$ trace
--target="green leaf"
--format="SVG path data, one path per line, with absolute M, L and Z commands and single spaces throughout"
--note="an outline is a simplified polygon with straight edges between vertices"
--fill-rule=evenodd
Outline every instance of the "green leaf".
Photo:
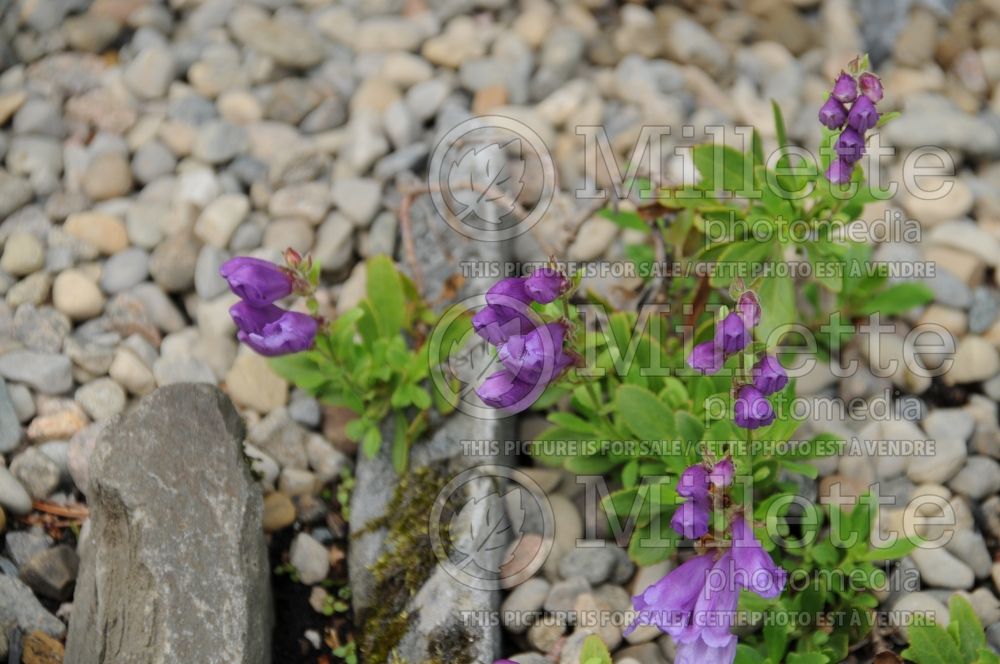
M 633 385 L 622 385 L 617 389 L 616 402 L 618 411 L 626 425 L 639 440 L 649 441 L 670 440 L 674 439 L 674 415 L 671 409 L 653 393 L 645 388 Z
M 909 627 L 910 646 L 901 653 L 903 657 L 918 664 L 956 664 L 964 661 L 961 653 L 955 643 L 946 631 L 938 625 L 920 625 L 914 624 Z
M 365 432 L 361 444 L 363 452 L 371 459 L 377 454 L 382 442 L 382 436 L 379 427 L 369 422 L 369 426 Z
M 880 128 L 884 126 L 889 122 L 901 116 L 901 113 L 897 111 L 891 111 L 882 114 L 876 124 L 876 128 Z
M 649 231 L 650 228 L 638 212 L 621 210 L 616 211 L 609 208 L 605 208 L 598 212 L 598 216 L 603 217 L 626 229 L 631 229 L 645 231 Z
M 406 418 L 402 412 L 395 412 L 394 435 L 392 450 L 392 460 L 397 473 L 403 473 L 407 467 L 409 447 L 406 435 L 407 423 Z
M 566 412 L 553 412 L 548 415 L 547 419 L 554 424 L 569 431 L 588 434 L 593 434 L 596 428 L 593 423 L 589 422 L 574 414 Z
M 926 304 L 934 299 L 934 293 L 928 286 L 919 282 L 904 282 L 892 286 L 884 290 L 870 299 L 864 304 L 859 312 L 864 315 L 875 313 L 880 313 L 884 315 L 896 315 L 907 311 L 915 307 Z
M 695 146 L 693 150 L 693 161 L 701 177 L 700 186 L 709 191 L 721 190 L 731 195 L 746 196 L 752 188 L 752 170 L 748 168 L 744 155 L 735 149 L 719 144 L 710 143 Z
M 765 622 L 763 630 L 768 659 L 774 662 L 782 662 L 788 645 L 787 632 L 787 625 L 780 625 L 778 621 Z
M 977 658 L 972 664 L 1000 664 L 1000 657 L 994 651 L 989 648 L 980 648 L 977 653 Z
M 611 656 L 606 646 L 599 636 L 592 634 L 585 639 L 580 654 L 579 664 L 612 664 Z
M 659 546 L 649 543 L 643 544 L 642 542 L 650 538 L 653 523 L 648 523 L 637 527 L 631 538 L 628 549 L 629 556 L 638 566 L 647 566 L 666 560 L 672 555 L 676 548 L 675 542 Z M 661 537 L 669 536 L 669 527 L 657 525 Z
M 906 538 L 898 537 L 894 543 L 888 546 L 879 548 L 873 548 L 861 555 L 858 559 L 865 562 L 889 560 L 894 560 L 907 555 L 917 546 L 917 543 Z
M 959 647 L 966 662 L 972 662 L 977 658 L 979 650 L 987 645 L 983 629 L 970 603 L 962 597 L 956 594 L 949 599 L 950 620 L 947 630 Z
M 764 664 L 769 661 L 766 658 L 751 647 L 745 644 L 737 644 L 736 655 L 734 660 L 734 664 Z
M 390 337 L 399 333 L 404 327 L 406 307 L 402 284 L 399 274 L 389 257 L 378 254 L 367 261 L 367 296 L 381 336 Z
M 780 341 L 778 334 L 771 334 L 776 330 L 797 320 L 798 316 L 796 305 L 794 280 L 787 274 L 781 274 L 777 276 L 769 276 L 762 281 L 758 293 L 761 302 L 762 312 L 761 322 L 755 332 L 756 339 L 767 341 L 771 349 Z
M 805 653 L 789 653 L 786 662 L 788 664 L 827 664 L 830 660 L 826 655 L 814 652 L 809 652 Z

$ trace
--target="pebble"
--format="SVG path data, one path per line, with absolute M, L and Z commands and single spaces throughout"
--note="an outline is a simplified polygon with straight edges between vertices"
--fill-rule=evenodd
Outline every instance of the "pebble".
M 71 597 L 73 585 L 76 580 L 79 563 L 79 559 L 74 549 L 66 545 L 59 545 L 40 552 L 27 561 L 20 569 L 20 578 L 39 595 L 58 601 L 65 601 Z
M 64 623 L 47 611 L 35 597 L 28 586 L 14 577 L 0 574 L 0 623 L 7 625 L 14 624 L 23 631 L 30 632 L 38 630 L 56 638 L 61 638 L 65 635 L 66 629 Z
M 278 492 L 273 492 L 264 497 L 263 526 L 265 532 L 275 532 L 284 528 L 294 523 L 296 516 L 295 507 L 290 498 L 282 493 Z
M 66 440 L 88 424 L 87 419 L 82 409 L 73 401 L 61 401 L 57 404 L 53 404 L 39 414 L 31 423 L 26 432 L 29 439 L 36 443 L 54 440 Z
M 222 121 L 213 121 L 205 125 L 198 131 L 192 151 L 193 156 L 209 164 L 221 164 L 229 161 L 248 148 L 248 139 L 244 128 Z
M 34 500 L 43 500 L 49 497 L 59 484 L 60 474 L 58 466 L 37 448 L 29 447 L 16 456 L 10 466 L 10 471 Z M 17 511 L 11 506 L 12 511 Z
M 324 484 L 340 477 L 342 470 L 350 464 L 347 456 L 319 435 L 311 434 L 306 438 L 305 447 L 309 465 L 314 472 L 316 478 L 320 484 Z
M 108 294 L 116 294 L 127 290 L 146 280 L 149 275 L 149 255 L 144 249 L 137 247 L 131 247 L 113 255 L 104 263 L 99 282 L 101 289 Z
M 289 563 L 297 570 L 301 582 L 307 585 L 313 585 L 325 579 L 329 571 L 330 563 L 328 550 L 319 542 L 307 533 L 299 533 L 292 542 L 289 552 Z
M 96 421 L 107 419 L 124 411 L 127 399 L 125 392 L 120 385 L 110 378 L 102 377 L 89 382 L 79 387 L 76 391 L 74 397 L 89 417 Z
M 363 178 L 342 178 L 334 180 L 331 192 L 331 198 L 334 205 L 349 219 L 358 227 L 368 227 L 381 206 L 381 184 L 374 180 Z
M 288 383 L 272 371 L 266 358 L 244 349 L 237 357 L 226 377 L 226 387 L 229 394 L 238 404 L 248 407 L 260 413 L 269 413 L 286 404 L 288 392 Z M 2 373 L 2 357 L 0 357 L 0 373 Z
M 1000 353 L 995 346 L 982 337 L 969 334 L 960 341 L 951 367 L 943 376 L 944 381 L 949 385 L 976 382 L 989 379 L 1000 373 Z
M 3 246 L 3 254 L 0 258 L 0 269 L 14 276 L 24 276 L 40 270 L 44 266 L 45 258 L 45 249 L 41 242 L 32 234 L 24 232 L 16 232 L 9 236 Z
M 992 494 L 1000 492 L 1000 463 L 989 457 L 976 455 L 969 457 L 964 467 L 949 483 L 952 489 L 975 500 L 980 500 Z
M 946 549 L 972 569 L 977 579 L 986 579 L 990 574 L 992 560 L 983 537 L 977 532 L 969 530 L 957 530 L 946 545 Z
M 67 357 L 58 354 L 27 350 L 13 350 L 0 356 L 0 375 L 8 380 L 21 382 L 44 394 L 59 394 L 69 391 L 72 387 L 71 363 Z
M 580 595 L 591 592 L 591 585 L 584 576 L 574 576 L 553 584 L 544 602 L 544 610 L 551 612 L 568 612 L 573 610 L 577 599 Z
M 353 255 L 354 249 L 354 227 L 351 221 L 343 215 L 337 212 L 332 212 L 319 228 L 312 254 L 325 272 L 338 272 L 348 266 Z
M 149 366 L 132 350 L 121 346 L 116 352 L 109 368 L 109 376 L 131 393 L 139 396 L 143 396 L 153 391 L 156 386 L 155 378 Z
M 110 152 L 101 154 L 94 158 L 85 170 L 81 183 L 84 193 L 93 200 L 100 201 L 115 198 L 126 195 L 132 188 L 133 183 L 131 170 L 127 159 L 119 153 Z
M 55 278 L 52 289 L 52 295 L 53 303 L 56 309 L 77 321 L 95 318 L 102 312 L 106 300 L 96 283 L 82 270 L 70 269 L 59 273 Z
M 23 434 L 20 424 L 20 419 L 14 405 L 6 382 L 0 377 L 0 454 L 8 453 L 16 449 L 20 442 Z
M 194 275 L 198 253 L 198 244 L 190 235 L 183 233 L 165 239 L 154 249 L 149 262 L 149 272 L 156 284 L 168 292 L 180 292 L 189 290 L 194 285 Z
M 615 566 L 618 557 L 612 548 L 601 543 L 590 541 L 592 542 L 582 542 L 563 556 L 559 563 L 559 573 L 564 578 L 570 578 L 576 576 L 582 576 L 593 586 L 597 586 L 609 578 Z
M 889 614 L 889 623 L 898 627 L 904 638 L 908 639 L 909 616 L 918 615 L 934 615 L 934 623 L 944 628 L 949 624 L 949 612 L 945 605 L 928 592 L 913 592 L 903 595 L 893 606 L 893 610 Z
M 934 587 L 960 589 L 970 589 L 976 580 L 972 569 L 956 557 L 943 548 L 918 547 L 910 554 L 920 573 L 922 581 Z
M 151 46 L 142 50 L 126 67 L 124 71 L 123 80 L 131 92 L 142 99 L 155 99 L 163 97 L 175 75 L 176 66 L 173 55 L 169 49 L 163 46 Z
M 61 664 L 65 656 L 65 648 L 61 642 L 40 631 L 33 631 L 24 636 L 23 643 L 22 663 L 27 664 Z
M 179 383 L 204 383 L 215 384 L 216 380 L 215 375 L 210 367 L 202 361 L 194 357 L 160 357 L 153 363 L 153 373 L 157 386 L 162 386 Z
M 7 468 L 0 466 L 0 505 L 10 513 L 16 515 L 23 515 L 28 513 L 31 509 L 31 497 L 15 476 Z
M 111 255 L 122 251 L 129 246 L 129 239 L 125 224 L 115 215 L 98 212 L 79 212 L 70 215 L 66 220 L 63 227 L 66 232 L 90 245 L 105 255 Z
M 541 609 L 551 589 L 551 585 L 548 581 L 535 577 L 527 580 L 515 588 L 503 601 L 501 608 L 501 616 L 508 631 L 515 634 L 520 634 L 525 632 L 533 621 L 529 618 Z

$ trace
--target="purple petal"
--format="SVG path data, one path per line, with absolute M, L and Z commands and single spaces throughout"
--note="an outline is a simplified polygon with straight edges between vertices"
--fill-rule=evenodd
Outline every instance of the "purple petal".
M 731 485 L 734 477 L 735 470 L 733 461 L 731 457 L 727 457 L 714 465 L 708 477 L 709 480 L 716 489 L 722 489 Z
M 251 257 L 239 256 L 226 261 L 220 268 L 220 273 L 227 282 L 234 293 L 254 306 L 261 306 L 270 304 L 290 294 L 293 289 L 293 279 L 286 271 L 271 262 Z
M 818 114 L 819 122 L 831 130 L 836 130 L 843 127 L 847 118 L 848 112 L 844 104 L 831 96 L 827 100 L 821 107 Z
M 493 345 L 499 345 L 505 342 L 512 336 L 526 334 L 535 327 L 533 321 L 523 313 L 513 308 L 504 306 L 488 306 L 476 312 L 472 319 L 473 328 L 478 335 Z
M 832 183 L 837 184 L 845 184 L 851 181 L 852 172 L 853 172 L 854 165 L 839 158 L 837 158 L 832 161 L 825 174 L 826 178 Z
M 706 574 L 704 589 L 699 595 L 692 612 L 691 623 L 674 639 L 689 643 L 701 639 L 709 646 L 718 647 L 727 645 L 732 635 L 730 631 L 735 615 L 738 599 L 739 589 L 732 579 L 731 572 L 733 565 L 730 551 L 728 549 Z
M 788 382 L 788 378 L 787 374 L 776 357 L 767 354 L 752 368 L 753 386 L 764 395 L 772 394 L 779 391 L 785 387 Z
M 312 348 L 318 329 L 318 322 L 309 315 L 297 312 L 283 311 L 280 317 L 273 321 L 264 325 L 259 331 L 248 332 L 241 329 L 237 335 L 238 339 L 258 353 L 265 356 L 277 356 L 300 352 Z
M 525 280 L 524 285 L 526 292 L 537 302 L 544 304 L 550 303 L 560 296 L 569 286 L 569 282 L 556 268 L 542 267 L 537 269 Z
M 736 310 L 741 316 L 745 325 L 749 328 L 755 327 L 759 324 L 762 312 L 760 304 L 756 294 L 751 291 L 746 291 L 740 295 L 736 305 Z
M 831 94 L 834 98 L 844 103 L 848 103 L 854 101 L 857 96 L 857 84 L 854 78 L 849 74 L 845 72 L 841 72 L 834 84 Z
M 861 92 L 873 102 L 878 103 L 883 97 L 883 86 L 879 77 L 869 72 L 865 72 L 859 76 L 859 83 Z
M 727 355 L 739 352 L 750 343 L 751 337 L 739 313 L 731 312 L 717 326 L 715 334 L 715 344 Z
M 671 520 L 671 527 L 679 534 L 686 538 L 694 540 L 702 537 L 708 532 L 710 516 L 710 504 L 707 498 L 703 499 L 690 499 L 678 506 Z
M 530 383 L 518 380 L 507 370 L 501 370 L 487 377 L 481 385 L 476 389 L 476 393 L 484 403 L 491 407 L 499 409 L 509 409 L 519 405 L 531 394 L 535 386 Z M 525 409 L 531 403 L 524 404 Z
M 724 357 L 722 351 L 713 340 L 696 345 L 687 359 L 688 366 L 704 374 L 713 374 L 718 372 L 721 368 L 724 361 Z
M 848 126 L 854 129 L 862 135 L 869 129 L 873 128 L 877 123 L 879 118 L 879 114 L 875 107 L 874 102 L 866 96 L 862 95 L 851 107 L 848 114 L 847 121 Z
M 732 522 L 732 544 L 731 550 L 734 564 L 733 578 L 739 586 L 753 591 L 762 597 L 769 599 L 777 597 L 784 589 L 787 579 L 787 572 L 775 564 L 770 556 L 763 548 L 755 537 L 752 529 L 743 516 L 739 516 Z
M 261 306 L 252 306 L 244 300 L 240 300 L 229 309 L 231 316 L 239 331 L 247 333 L 260 333 L 265 326 L 277 320 L 284 314 L 284 310 L 272 304 Z
M 735 659 L 738 638 L 733 634 L 726 644 L 720 647 L 710 646 L 700 638 L 689 643 L 676 643 L 675 664 L 732 664 Z
M 491 305 L 497 305 L 518 308 L 518 304 L 529 305 L 532 300 L 525 287 L 525 280 L 520 278 L 513 277 L 503 279 L 497 282 L 487 291 L 486 298 L 487 303 Z
M 754 429 L 768 425 L 774 421 L 775 415 L 772 406 L 765 396 L 755 387 L 748 385 L 739 389 L 734 406 L 734 421 L 738 426 L 749 429 Z
M 687 625 L 690 619 L 690 613 L 703 589 L 707 572 L 713 566 L 713 557 L 710 553 L 694 557 L 679 566 L 655 583 L 646 588 L 642 593 L 633 597 L 633 607 L 639 613 L 629 630 L 639 625 L 654 625 L 671 635 L 679 634 Z
M 685 469 L 679 478 L 677 492 L 679 496 L 700 499 L 706 499 L 708 495 L 708 471 L 700 464 L 695 464 Z
M 859 133 L 852 128 L 848 127 L 842 131 L 834 145 L 834 149 L 839 158 L 848 163 L 852 164 L 859 160 L 864 152 L 865 148 L 863 139 Z

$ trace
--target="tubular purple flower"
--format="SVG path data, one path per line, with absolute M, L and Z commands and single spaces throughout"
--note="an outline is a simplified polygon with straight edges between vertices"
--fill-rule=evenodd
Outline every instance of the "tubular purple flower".
M 708 499 L 709 472 L 702 464 L 695 464 L 686 468 L 681 475 L 678 482 L 677 493 L 680 496 L 700 500 Z
M 525 381 L 517 380 L 513 374 L 505 369 L 488 376 L 476 390 L 477 394 L 484 403 L 494 408 L 501 409 L 509 409 L 523 402 L 532 392 L 536 386 Z
M 724 648 L 735 636 L 730 633 L 738 601 L 739 587 L 732 581 L 732 550 L 728 549 L 706 574 L 704 581 L 704 589 L 699 595 L 692 612 L 692 618 L 687 627 L 674 638 L 681 643 L 693 643 L 700 640 L 713 648 Z
M 831 95 L 840 102 L 847 103 L 854 101 L 857 97 L 857 84 L 854 78 L 849 74 L 842 71 L 836 80 L 833 87 Z
M 848 113 L 847 109 L 843 103 L 831 96 L 827 100 L 820 108 L 818 116 L 820 123 L 832 130 L 836 130 L 842 128 L 846 121 Z
M 706 497 L 702 499 L 692 498 L 677 507 L 671 519 L 671 527 L 679 534 L 686 538 L 694 540 L 702 537 L 709 531 L 710 509 L 710 500 Z
M 879 102 L 883 97 L 883 86 L 879 77 L 871 72 L 866 72 L 859 75 L 859 82 L 861 93 L 875 103 Z
M 228 283 L 231 290 L 242 299 L 255 306 L 268 305 L 290 294 L 293 289 L 293 277 L 280 267 L 268 261 L 251 257 L 239 256 L 226 261 L 220 268 L 220 274 Z
M 512 336 L 504 343 L 498 347 L 498 357 L 506 369 L 516 376 L 519 380 L 537 382 L 547 367 L 551 368 L 562 353 L 565 328 L 561 323 L 553 322 L 534 329 L 526 334 Z
M 689 643 L 680 643 L 676 644 L 675 664 L 732 664 L 735 659 L 737 644 L 737 637 L 733 636 L 725 645 L 720 647 L 710 646 L 701 639 L 696 640 Z
M 767 355 L 760 360 L 752 369 L 753 386 L 765 396 L 781 390 L 788 384 L 788 378 L 787 374 L 775 356 Z
M 754 429 L 771 424 L 776 417 L 772 406 L 766 397 L 755 387 L 747 385 L 739 389 L 734 406 L 734 421 L 738 426 L 748 429 Z
M 862 137 L 855 129 L 848 127 L 842 131 L 835 144 L 834 149 L 840 159 L 847 163 L 852 164 L 860 159 L 865 150 L 864 141 Z
M 738 585 L 754 592 L 764 598 L 769 599 L 777 597 L 784 589 L 787 579 L 787 572 L 776 564 L 754 535 L 752 527 L 747 522 L 744 516 L 737 516 L 732 523 L 732 545 L 730 549 L 734 565 L 732 578 Z
M 867 130 L 873 128 L 878 123 L 879 115 L 874 103 L 869 97 L 862 95 L 851 107 L 848 113 L 847 121 L 847 125 L 863 135 Z
M 503 279 L 495 283 L 487 292 L 485 298 L 488 304 L 511 307 L 516 306 L 517 303 L 530 304 L 532 300 L 525 287 L 525 280 L 520 278 L 512 277 Z
M 744 324 L 749 328 L 755 327 L 759 324 L 762 312 L 759 300 L 753 291 L 745 291 L 740 296 L 736 305 L 736 310 L 742 317 Z
M 297 312 L 285 311 L 274 305 L 254 307 L 242 301 L 230 307 L 230 313 L 238 328 L 237 338 L 259 354 L 270 357 L 300 352 L 310 349 L 313 345 L 318 328 L 318 322 L 309 315 Z
M 570 285 L 568 280 L 558 270 L 548 267 L 539 267 L 524 281 L 524 286 L 529 296 L 537 302 L 544 304 L 550 303 L 560 296 Z
M 724 357 L 722 351 L 713 340 L 697 344 L 693 349 L 687 359 L 688 366 L 704 374 L 713 374 L 718 372 L 721 368 L 724 361 Z
M 691 613 L 703 589 L 707 573 L 713 565 L 713 554 L 708 553 L 692 558 L 680 565 L 661 579 L 648 587 L 640 594 L 632 598 L 633 606 L 637 613 L 635 620 L 626 630 L 626 635 L 640 625 L 655 625 L 665 632 L 675 637 L 681 633 L 691 620 Z
M 740 315 L 735 312 L 730 312 L 722 322 L 717 325 L 715 333 L 715 343 L 725 355 L 736 353 L 744 349 L 751 340 L 750 335 Z
M 854 164 L 846 162 L 838 157 L 833 160 L 825 173 L 825 177 L 833 184 L 845 184 L 850 183 L 854 167 Z
M 526 334 L 536 325 L 524 314 L 514 308 L 503 306 L 492 306 L 488 305 L 473 315 L 472 320 L 473 329 L 481 337 L 493 345 L 499 345 L 505 342 L 512 336 Z
M 728 456 L 715 464 L 708 475 L 708 480 L 718 491 L 732 484 L 735 472 L 735 468 L 732 458 Z

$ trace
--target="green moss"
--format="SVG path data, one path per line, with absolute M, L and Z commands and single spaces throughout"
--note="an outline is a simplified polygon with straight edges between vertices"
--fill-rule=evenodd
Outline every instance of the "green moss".
M 383 553 L 371 568 L 376 586 L 376 596 L 371 607 L 357 616 L 360 627 L 360 649 L 364 661 L 404 664 L 395 649 L 406 634 L 414 615 L 406 611 L 412 599 L 432 572 L 437 562 L 431 545 L 428 524 L 428 516 L 440 491 L 448 481 L 447 463 L 440 463 L 432 466 L 415 468 L 403 475 L 384 515 L 368 524 L 358 535 L 384 528 L 387 530 Z M 458 664 L 471 661 L 470 657 L 460 658 L 445 657 L 442 661 Z

